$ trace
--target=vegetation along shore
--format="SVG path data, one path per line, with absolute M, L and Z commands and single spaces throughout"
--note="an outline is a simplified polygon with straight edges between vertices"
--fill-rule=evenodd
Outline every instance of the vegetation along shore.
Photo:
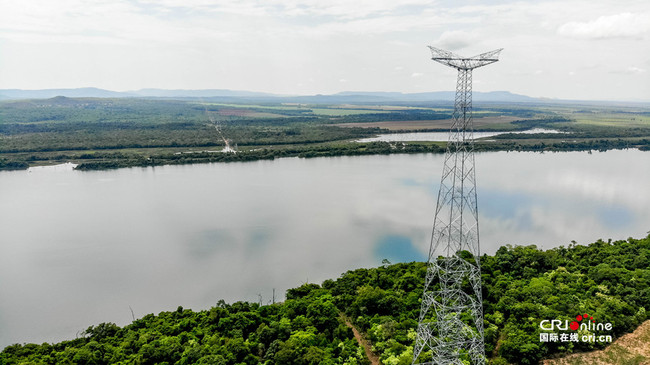
M 0 170 L 24 169 L 33 166 L 73 162 L 82 170 L 109 169 L 122 167 L 196 163 L 249 161 L 285 157 L 309 157 L 405 153 L 443 153 L 447 142 L 373 142 L 361 143 L 355 141 L 382 133 L 429 131 L 449 131 L 453 108 L 449 103 L 403 103 L 398 105 L 350 104 L 251 103 L 245 100 L 229 101 L 195 99 L 181 100 L 122 98 L 79 98 L 56 97 L 48 99 L 0 101 Z M 634 148 L 650 151 L 650 108 L 636 105 L 498 104 L 492 103 L 474 108 L 474 124 L 477 131 L 519 131 L 541 128 L 555 133 L 514 134 L 508 133 L 476 140 L 476 151 L 603 151 L 611 149 Z
M 267 305 L 246 302 L 226 303 L 220 300 L 213 308 L 196 311 L 180 307 L 172 311 L 146 315 L 123 327 L 108 322 L 88 327 L 78 338 L 53 344 L 17 344 L 6 347 L 0 354 L 1 364 L 329 364 L 370 364 L 369 358 L 378 358 L 382 364 L 410 364 L 426 266 L 421 262 L 391 264 L 385 260 L 383 267 L 350 270 L 339 277 L 319 284 L 309 283 L 286 291 L 286 301 Z M 545 320 L 573 321 L 577 313 L 587 313 L 602 323 L 611 323 L 609 334 L 614 340 L 633 331 L 650 317 L 650 235 L 644 238 L 613 241 L 598 241 L 588 245 L 572 244 L 543 251 L 534 246 L 503 246 L 493 255 L 483 255 L 481 259 L 484 297 L 486 352 L 491 364 L 535 364 L 542 360 L 602 349 L 609 343 L 572 341 L 542 342 L 540 323 Z M 649 360 L 640 352 L 634 353 L 634 364 Z

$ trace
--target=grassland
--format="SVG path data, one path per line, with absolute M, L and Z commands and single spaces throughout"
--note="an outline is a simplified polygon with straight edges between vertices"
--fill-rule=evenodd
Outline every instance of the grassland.
M 441 119 L 439 120 L 416 120 L 390 121 L 359 123 L 352 123 L 336 124 L 336 126 L 347 127 L 364 127 L 369 128 L 371 127 L 383 129 L 393 132 L 414 131 L 438 131 L 442 130 L 446 131 L 450 129 L 454 119 Z M 475 130 L 493 130 L 504 131 L 517 129 L 510 123 L 522 119 L 514 116 L 479 116 L 480 114 L 473 118 Z
M 387 113 L 390 111 L 384 110 L 360 109 L 355 109 L 333 108 L 313 108 L 312 112 L 317 115 L 334 116 L 343 116 L 365 114 L 376 114 Z
M 260 115 L 265 112 L 256 112 L 261 114 L 256 116 L 254 110 L 267 110 L 266 114 L 270 114 L 273 117 L 279 117 L 288 112 L 298 112 L 303 115 L 324 116 L 340 116 L 364 114 L 368 114 L 385 113 L 393 109 L 384 109 L 380 107 L 357 108 L 352 105 L 345 107 L 339 106 L 325 107 L 322 105 L 296 104 L 261 105 L 257 104 L 247 104 L 201 103 L 204 105 L 219 108 L 221 114 L 226 110 L 233 112 L 233 115 L 241 113 L 237 116 L 257 117 L 263 118 L 266 116 Z
M 617 128 L 621 127 L 634 128 L 650 128 L 650 115 L 645 114 L 625 113 L 614 113 L 610 112 L 606 113 L 584 113 L 575 113 L 567 114 L 579 124 L 601 126 L 612 127 Z
M 51 99 L 10 101 L 0 102 L 0 169 L 20 169 L 43 164 L 53 164 L 71 161 L 85 168 L 107 168 L 166 164 L 249 160 L 290 156 L 312 157 L 382 153 L 444 152 L 444 144 L 415 142 L 358 144 L 354 140 L 382 133 L 405 131 L 447 131 L 451 126 L 452 105 L 448 104 L 385 105 L 351 104 L 324 105 L 273 103 L 212 103 L 199 100 L 164 100 L 56 97 Z M 491 104 L 474 108 L 474 125 L 476 130 L 515 131 L 536 128 L 556 129 L 565 133 L 554 135 L 508 134 L 475 143 L 478 150 L 518 150 L 525 151 L 600 150 L 636 147 L 650 150 L 650 107 L 640 106 Z M 227 143 L 239 151 L 235 154 L 220 153 Z

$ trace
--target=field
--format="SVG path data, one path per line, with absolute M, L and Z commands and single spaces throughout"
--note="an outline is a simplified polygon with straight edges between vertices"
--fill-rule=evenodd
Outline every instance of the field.
M 294 104 L 290 104 L 284 103 L 276 105 L 242 104 L 203 103 L 202 103 L 207 107 L 213 108 L 215 107 L 219 109 L 219 114 L 224 115 L 224 111 L 228 111 L 231 115 L 262 118 L 271 117 L 280 117 L 284 115 L 295 115 L 299 113 L 302 115 L 325 116 L 339 116 L 363 114 L 385 113 L 391 110 L 401 110 L 390 107 L 387 110 L 382 107 L 358 108 L 353 105 L 343 106 L 336 106 L 326 107 L 322 105 Z M 256 112 L 256 110 L 265 110 L 265 112 Z
M 571 113 L 570 115 L 577 123 L 581 124 L 612 127 L 625 127 L 646 128 L 650 127 L 650 116 L 646 113 L 642 114 L 632 113 L 614 113 L 610 112 L 600 113 L 596 112 L 592 113 L 581 112 L 583 113 Z
M 87 169 L 207 162 L 238 161 L 294 156 L 306 157 L 396 153 L 445 152 L 441 143 L 413 142 L 398 145 L 385 142 L 361 144 L 353 141 L 381 133 L 404 131 L 444 131 L 450 129 L 453 105 L 446 103 L 385 105 L 344 103 L 340 104 L 266 103 L 251 103 L 244 99 L 226 103 L 206 102 L 200 99 L 182 100 L 118 98 L 78 98 L 57 97 L 49 99 L 8 101 L 0 102 L 0 169 L 21 169 L 37 165 L 73 162 Z M 650 106 L 629 105 L 507 104 L 474 105 L 474 126 L 475 130 L 514 131 L 541 128 L 560 130 L 563 134 L 508 134 L 476 143 L 477 150 L 529 150 L 533 151 L 600 150 L 635 147 L 650 149 Z M 221 153 L 227 142 L 238 153 Z
M 415 120 L 393 121 L 374 122 L 362 123 L 355 123 L 335 124 L 335 126 L 348 127 L 380 128 L 395 132 L 400 131 L 446 130 L 451 128 L 453 119 L 442 119 L 440 120 Z M 477 116 L 473 118 L 475 129 L 486 130 L 507 130 L 512 129 L 511 123 L 522 118 L 511 116 L 502 116 L 487 116 L 481 117 Z

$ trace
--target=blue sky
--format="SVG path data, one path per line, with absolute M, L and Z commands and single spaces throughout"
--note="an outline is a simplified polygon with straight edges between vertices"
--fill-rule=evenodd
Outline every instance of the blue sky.
M 650 100 L 650 3 L 646 1 L 537 1 L 309 0 L 158 0 L 0 0 L 0 88 L 41 89 L 91 86 L 121 91 L 143 88 L 194 89 L 221 88 L 291 94 L 325 94 L 343 91 L 386 91 L 419 92 L 451 90 L 455 87 L 455 71 L 431 61 L 427 44 L 468 56 L 504 47 L 499 63 L 475 71 L 474 91 L 506 90 L 531 96 L 569 99 Z

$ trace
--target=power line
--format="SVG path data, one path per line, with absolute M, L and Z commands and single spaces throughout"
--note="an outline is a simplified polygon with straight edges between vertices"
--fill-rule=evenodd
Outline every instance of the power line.
M 500 49 L 469 57 L 462 57 L 448 51 L 429 46 L 434 61 L 458 70 L 453 121 L 446 150 L 432 233 L 423 295 L 412 364 L 462 365 L 464 358 L 474 364 L 485 364 L 482 296 L 481 291 L 480 258 L 472 112 L 472 70 L 498 61 Z

